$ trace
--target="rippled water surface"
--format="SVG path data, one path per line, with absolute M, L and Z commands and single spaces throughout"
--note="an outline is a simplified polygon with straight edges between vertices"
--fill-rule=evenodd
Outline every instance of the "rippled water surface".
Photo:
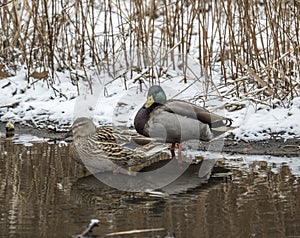
M 189 186 L 194 183 L 192 178 L 183 180 L 181 186 L 187 184 L 188 192 L 171 191 L 169 195 L 159 197 L 146 193 L 132 193 L 116 190 L 103 184 L 92 176 L 86 176 L 82 168 L 69 159 L 68 152 L 68 146 L 61 146 L 44 142 L 37 142 L 25 145 L 2 139 L 0 145 L 0 237 L 68 237 L 83 232 L 91 219 L 96 219 L 100 220 L 100 225 L 94 229 L 93 234 L 103 237 L 108 233 L 138 229 L 164 228 L 164 230 L 134 235 L 120 236 L 118 237 L 165 237 L 168 233 L 174 237 L 300 237 L 300 180 L 295 170 L 300 170 L 300 158 L 292 158 L 284 160 L 277 164 L 269 161 L 255 161 L 245 164 L 241 155 L 241 160 L 226 163 L 231 172 L 231 176 L 225 175 L 226 178 L 212 178 L 206 183 L 199 186 Z M 290 167 L 289 161 L 299 166 Z

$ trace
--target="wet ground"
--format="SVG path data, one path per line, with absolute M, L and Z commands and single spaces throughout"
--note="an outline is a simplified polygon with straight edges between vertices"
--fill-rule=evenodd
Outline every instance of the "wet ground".
M 112 188 L 104 184 L 91 175 L 87 175 L 85 170 L 70 159 L 68 153 L 68 145 L 54 140 L 47 142 L 31 136 L 21 135 L 18 140 L 0 139 L 0 237 L 69 237 L 83 232 L 91 219 L 99 219 L 99 226 L 94 229 L 93 234 L 103 238 L 106 234 L 122 231 L 131 231 L 137 229 L 146 229 L 163 228 L 159 231 L 146 232 L 138 234 L 113 236 L 114 237 L 227 237 L 300 237 L 300 157 L 293 157 L 247 156 L 242 154 L 234 155 L 223 153 L 219 161 L 224 170 L 216 168 L 208 181 L 199 180 L 198 176 L 199 165 L 193 165 L 173 185 L 158 191 L 133 193 Z M 31 139 L 36 141 L 30 144 Z
M 276 134 L 273 134 L 269 140 L 253 141 L 242 141 L 244 140 L 237 141 L 229 137 L 224 140 L 224 147 L 222 148 L 222 152 L 231 153 L 245 154 L 260 155 L 267 155 L 295 157 L 300 157 L 300 136 L 288 139 L 285 139 L 281 137 L 280 133 Z M 36 129 L 34 125 L 25 126 L 17 123 L 15 125 L 16 133 L 23 135 L 28 134 L 41 138 L 45 138 L 49 139 L 54 142 L 59 141 L 65 134 L 69 127 L 68 125 L 58 131 L 54 126 L 52 129 Z M 199 149 L 202 150 L 209 150 L 207 143 L 201 142 Z M 5 123 L 0 122 L 0 133 L 5 134 Z

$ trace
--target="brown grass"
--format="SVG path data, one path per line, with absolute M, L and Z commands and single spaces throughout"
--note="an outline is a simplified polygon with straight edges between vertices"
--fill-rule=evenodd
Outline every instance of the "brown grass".
M 182 75 L 182 82 L 189 83 L 195 79 L 204 78 L 208 84 L 212 81 L 213 72 L 219 68 L 222 75 L 222 81 L 219 89 L 222 96 L 230 98 L 244 99 L 271 104 L 273 99 L 277 99 L 284 105 L 299 94 L 300 8 L 299 1 L 268 0 L 243 1 L 224 0 L 205 1 L 167 0 L 131 1 L 119 0 L 113 1 L 105 0 L 100 3 L 92 1 L 73 1 L 69 0 L 53 1 L 48 0 L 38 1 L 5 1 L 0 4 L 1 37 L 0 42 L 0 63 L 10 70 L 17 71 L 22 65 L 26 66 L 28 84 L 40 79 L 32 76 L 44 71 L 48 76 L 47 82 L 55 92 L 55 82 L 59 80 L 54 72 L 61 71 L 70 72 L 70 78 L 75 85 L 82 76 L 92 85 L 89 75 L 108 73 L 114 78 L 120 78 L 126 89 L 127 79 L 133 77 L 141 83 L 159 83 L 161 77 L 167 77 L 168 70 L 174 70 Z M 199 62 L 199 74 L 190 68 L 189 55 Z M 80 69 L 83 75 L 76 73 Z

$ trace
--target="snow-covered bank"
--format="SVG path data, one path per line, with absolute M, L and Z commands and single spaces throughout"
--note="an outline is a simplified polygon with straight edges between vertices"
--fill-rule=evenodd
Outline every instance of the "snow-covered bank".
M 70 83 L 69 78 L 64 74 L 60 74 L 60 81 L 54 85 L 55 90 L 47 87 L 47 83 L 41 80 L 30 84 L 25 78 L 25 72 L 21 71 L 15 76 L 0 80 L 0 86 L 1 90 L 0 99 L 0 115 L 3 122 L 9 121 L 32 124 L 40 128 L 46 128 L 55 129 L 58 131 L 66 130 L 75 118 L 79 116 L 86 116 L 92 118 L 97 125 L 109 124 L 131 127 L 136 112 L 142 105 L 145 100 L 147 89 L 145 84 L 141 93 L 139 84 L 133 83 L 133 80 L 127 82 L 128 87 L 127 91 L 120 80 L 112 80 L 110 77 L 103 80 L 94 80 L 92 88 L 93 94 L 91 92 L 89 84 L 84 81 L 79 81 L 80 95 L 79 95 L 76 87 Z M 172 79 L 161 81 L 161 85 L 165 90 L 169 98 L 174 97 L 191 101 L 233 119 L 233 126 L 236 127 L 232 132 L 237 140 L 260 140 L 270 138 L 270 134 L 276 133 L 285 138 L 299 138 L 300 134 L 300 97 L 293 99 L 290 108 L 285 108 L 279 105 L 272 109 L 267 106 L 261 105 L 255 105 L 246 101 L 242 102 L 247 106 L 239 110 L 231 111 L 227 111 L 223 106 L 230 101 L 223 98 L 219 98 L 215 95 L 209 98 L 203 103 L 204 98 L 198 97 L 204 94 L 203 82 L 192 82 L 189 84 L 183 84 L 177 76 Z

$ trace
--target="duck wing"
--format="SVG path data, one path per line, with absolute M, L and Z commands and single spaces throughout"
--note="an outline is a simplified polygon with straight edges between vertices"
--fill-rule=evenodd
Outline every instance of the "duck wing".
M 145 145 L 155 141 L 154 139 L 146 137 L 137 133 L 138 132 L 128 130 L 127 128 L 107 126 L 100 126 L 102 127 L 98 127 L 96 132 L 94 136 L 96 141 L 103 142 L 112 142 L 120 145 L 127 144 L 133 144 L 133 146 L 140 145 Z
M 199 120 L 203 123 L 207 124 L 211 127 L 216 128 L 214 127 L 225 126 L 230 126 L 232 123 L 232 119 L 224 117 L 208 111 L 208 110 L 202 107 L 200 107 L 194 104 L 181 100 L 171 100 L 173 99 L 169 100 L 165 103 L 165 108 L 164 110 L 180 115 L 190 118 Z
M 94 134 L 86 138 L 78 138 L 73 141 L 70 145 L 70 155 L 76 162 L 81 164 L 89 168 L 92 168 L 99 172 L 117 170 L 122 173 L 126 173 L 126 171 L 137 171 L 155 162 L 160 159 L 160 155 L 167 147 L 167 145 L 150 143 L 146 145 L 141 146 L 136 144 L 118 144 L 113 141 L 98 141 L 98 135 Z
M 170 110 L 166 105 L 162 105 L 155 108 L 151 113 L 149 119 L 144 128 L 144 131 L 146 135 L 152 138 L 156 138 L 158 140 L 169 143 L 180 143 L 187 140 L 194 139 L 206 141 L 210 141 L 213 137 L 212 133 L 208 124 L 202 122 L 191 117 L 177 113 L 177 110 Z

